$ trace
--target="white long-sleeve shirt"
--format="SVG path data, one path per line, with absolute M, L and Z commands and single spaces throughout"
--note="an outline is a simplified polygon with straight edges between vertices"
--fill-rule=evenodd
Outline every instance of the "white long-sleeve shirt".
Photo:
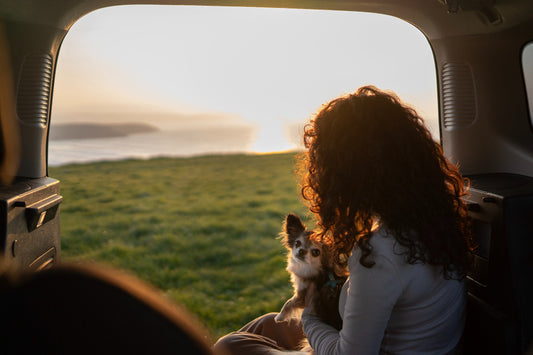
M 339 311 L 343 320 L 343 327 L 340 332 L 324 323 L 306 309 L 302 317 L 304 330 L 310 344 L 318 355 L 335 354 L 447 354 L 453 351 L 459 341 L 463 330 L 466 295 L 463 281 L 447 280 L 442 276 L 440 268 L 420 263 L 412 265 L 407 263 L 404 255 L 399 255 L 403 248 L 382 228 L 375 232 L 370 242 L 373 248 L 372 253 L 375 264 L 372 268 L 363 267 L 359 262 L 361 250 L 355 249 L 348 262 L 350 276 L 343 288 L 339 302 Z

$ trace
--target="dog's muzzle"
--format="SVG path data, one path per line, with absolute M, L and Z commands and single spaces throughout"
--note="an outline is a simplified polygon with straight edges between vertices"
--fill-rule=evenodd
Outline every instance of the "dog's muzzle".
M 302 260 L 306 259 L 305 258 L 306 253 L 307 255 L 307 250 L 303 249 L 299 249 L 301 250 L 298 250 L 297 257 Z

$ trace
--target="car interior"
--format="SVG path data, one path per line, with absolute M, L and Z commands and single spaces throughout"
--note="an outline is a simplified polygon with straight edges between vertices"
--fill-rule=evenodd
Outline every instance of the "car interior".
M 467 277 L 468 311 L 461 352 L 465 354 L 530 354 L 533 349 L 533 131 L 533 83 L 530 45 L 533 40 L 533 0 L 186 0 L 0 0 L 0 237 L 1 257 L 17 270 L 32 273 L 21 283 L 10 282 L 9 276 L 0 283 L 15 289 L 3 295 L 2 331 L 13 339 L 8 348 L 10 353 L 24 353 L 28 332 L 41 334 L 33 344 L 58 346 L 52 330 L 42 333 L 48 323 L 69 334 L 71 352 L 84 352 L 82 342 L 90 342 L 87 336 L 76 338 L 81 330 L 58 325 L 62 322 L 73 322 L 67 312 L 51 312 L 60 303 L 68 304 L 96 328 L 104 321 L 97 309 L 91 310 L 73 300 L 101 297 L 90 293 L 75 294 L 72 287 L 87 288 L 98 283 L 115 304 L 132 304 L 129 309 L 116 312 L 137 312 L 140 319 L 148 319 L 144 326 L 129 325 L 136 322 L 109 323 L 109 327 L 147 336 L 134 346 L 150 348 L 147 338 L 168 337 L 164 331 L 156 336 L 148 332 L 148 324 L 165 329 L 172 327 L 191 329 L 179 316 L 168 315 L 157 302 L 138 289 L 127 286 L 104 272 L 78 269 L 67 271 L 61 269 L 60 208 L 62 200 L 59 181 L 48 174 L 48 147 L 54 77 L 61 44 L 69 30 L 78 19 L 95 10 L 111 6 L 137 4 L 242 6 L 370 12 L 393 16 L 412 24 L 425 35 L 434 54 L 436 71 L 441 145 L 446 156 L 460 167 L 461 173 L 470 180 L 470 194 L 466 197 L 476 243 L 476 265 Z M 191 349 L 181 340 L 169 345 L 199 353 L 209 352 L 198 338 L 196 330 L 183 333 L 197 344 Z M 126 348 L 132 337 L 126 336 L 115 344 L 114 351 Z M 74 274 L 79 276 L 79 285 L 69 287 L 61 278 L 72 279 Z M 157 310 L 157 316 L 149 315 L 142 302 Z M 135 305 L 126 297 L 128 293 L 135 295 Z M 56 270 L 52 276 L 37 276 L 52 270 Z M 40 325 L 22 326 L 37 319 Z

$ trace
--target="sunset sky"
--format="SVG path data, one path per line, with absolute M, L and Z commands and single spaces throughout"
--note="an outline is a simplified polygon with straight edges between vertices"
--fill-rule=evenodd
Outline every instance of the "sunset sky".
M 295 127 L 299 127 L 324 103 L 341 94 L 350 92 L 365 84 L 372 84 L 384 89 L 394 90 L 400 97 L 417 108 L 428 120 L 428 126 L 437 127 L 437 100 L 435 70 L 431 49 L 423 35 L 410 24 L 388 16 L 361 13 L 303 10 L 177 6 L 129 6 L 108 8 L 91 13 L 79 20 L 70 30 L 61 47 L 55 81 L 52 115 L 53 123 L 86 121 L 107 112 L 125 112 L 124 116 L 114 115 L 115 119 L 130 120 L 141 119 L 142 115 L 127 116 L 128 113 L 147 113 L 145 120 L 160 128 L 178 127 L 183 123 L 183 115 L 195 113 L 211 113 L 209 120 L 214 126 L 227 123 L 256 126 L 256 138 L 253 149 L 258 152 L 277 151 L 294 148 Z M 149 113 L 176 113 L 176 121 L 150 121 Z

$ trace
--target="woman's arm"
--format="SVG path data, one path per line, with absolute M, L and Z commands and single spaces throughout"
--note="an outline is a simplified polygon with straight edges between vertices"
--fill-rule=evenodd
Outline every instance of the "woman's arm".
M 358 253 L 354 253 L 349 262 L 350 275 L 346 301 L 344 308 L 340 310 L 343 316 L 343 327 L 340 332 L 324 323 L 307 308 L 302 315 L 303 327 L 311 346 L 317 355 L 344 354 L 378 354 L 393 307 L 404 289 L 399 273 L 393 262 L 380 254 L 375 257 L 375 265 L 371 268 L 366 268 L 359 263 Z

